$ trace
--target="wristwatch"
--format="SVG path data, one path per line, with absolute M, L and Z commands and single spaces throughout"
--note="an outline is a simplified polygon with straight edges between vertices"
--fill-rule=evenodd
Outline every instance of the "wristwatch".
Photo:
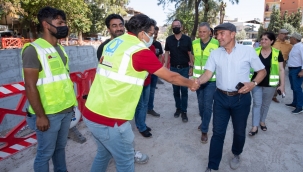
M 193 68 L 193 66 L 191 65 L 188 66 L 191 68 Z
M 258 84 L 257 82 L 253 80 L 252 82 L 255 84 L 256 87 Z

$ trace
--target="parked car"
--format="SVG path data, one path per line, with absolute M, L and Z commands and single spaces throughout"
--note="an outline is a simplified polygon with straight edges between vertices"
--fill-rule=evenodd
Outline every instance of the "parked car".
M 240 44 L 248 46 L 253 47 L 253 41 L 251 40 L 240 40 L 239 39 L 238 44 Z

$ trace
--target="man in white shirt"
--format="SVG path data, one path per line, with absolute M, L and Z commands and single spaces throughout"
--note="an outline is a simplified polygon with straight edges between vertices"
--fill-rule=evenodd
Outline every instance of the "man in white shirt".
M 298 114 L 302 112 L 303 110 L 302 108 L 303 104 L 303 98 L 302 87 L 301 87 L 303 80 L 303 45 L 301 41 L 302 37 L 300 34 L 295 32 L 290 37 L 290 42 L 293 46 L 289 54 L 288 64 L 289 72 L 289 77 L 291 88 L 293 91 L 293 99 L 292 103 L 285 105 L 296 109 L 291 112 L 294 114 Z
M 230 162 L 230 167 L 234 169 L 238 168 L 240 164 L 240 154 L 242 153 L 245 142 L 247 119 L 250 111 L 251 99 L 250 91 L 259 83 L 263 80 L 266 75 L 266 71 L 264 66 L 255 52 L 254 48 L 243 45 L 236 44 L 235 36 L 236 34 L 236 26 L 230 23 L 223 23 L 215 28 L 215 34 L 220 44 L 219 48 L 212 51 L 206 63 L 204 74 L 198 78 L 197 82 L 201 84 L 207 83 L 216 71 L 216 84 L 217 88 L 214 94 L 213 115 L 213 135 L 211 139 L 208 166 L 205 172 L 211 172 L 211 170 L 218 170 L 220 162 L 222 158 L 224 141 L 227 127 L 229 120 L 231 119 L 234 129 L 233 138 L 232 152 L 234 155 Z M 255 79 L 251 82 L 249 78 L 250 68 L 252 68 L 258 73 Z M 242 82 L 242 87 L 240 86 Z

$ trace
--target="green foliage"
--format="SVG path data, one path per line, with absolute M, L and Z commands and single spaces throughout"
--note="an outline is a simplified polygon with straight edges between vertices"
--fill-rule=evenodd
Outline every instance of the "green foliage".
M 245 30 L 241 30 L 241 31 L 236 33 L 236 40 L 241 40 L 246 39 L 246 34 Z
M 300 29 L 301 24 L 302 14 L 301 10 L 299 9 L 294 13 L 288 14 L 288 11 L 285 11 L 282 17 L 281 17 L 279 9 L 275 9 L 275 6 L 274 6 L 270 17 L 270 21 L 269 25 L 267 29 L 269 31 L 271 31 L 277 34 L 278 32 L 282 27 L 288 30 L 293 32 Z
M 278 8 L 277 10 L 275 6 L 273 6 L 272 12 L 270 18 L 270 22 L 268 26 L 267 30 L 277 34 L 278 32 L 281 28 L 283 26 L 281 20 L 280 14 L 280 10 Z
M 219 11 L 218 3 L 216 2 L 220 2 L 223 0 L 158 0 L 158 5 L 162 5 L 164 7 L 163 8 L 168 4 L 172 3 L 176 5 L 175 6 L 176 10 L 173 12 L 169 14 L 167 22 L 168 21 L 169 22 L 176 18 L 180 19 L 184 21 L 184 23 L 188 23 L 192 25 L 192 26 L 189 25 L 185 27 L 185 29 L 188 34 L 191 30 L 191 38 L 194 39 L 196 35 L 198 27 L 198 23 L 199 23 L 203 21 L 208 22 L 213 22 L 215 19 Z M 237 3 L 240 1 L 238 0 L 229 0 L 232 4 Z
M 289 24 L 290 24 L 296 29 L 300 29 L 301 21 L 302 17 L 302 13 L 300 9 L 298 9 L 297 12 L 293 13 L 289 16 Z
M 264 32 L 263 24 L 262 26 L 261 24 L 258 30 L 257 40 L 260 42 L 260 37 Z
M 129 0 L 90 0 L 92 1 L 87 0 L 86 1 L 89 5 L 90 11 L 91 9 L 91 15 L 90 13 L 89 17 L 92 22 L 92 25 L 90 29 L 90 32 L 93 33 L 101 33 L 102 35 L 106 35 L 107 33 L 107 29 L 105 23 L 105 19 L 108 15 L 113 13 L 121 15 L 122 17 L 127 15 L 127 11 L 125 7 L 129 2 Z
M 284 23 L 283 28 L 289 31 L 289 34 L 291 34 L 295 32 L 296 30 L 292 25 L 288 23 Z

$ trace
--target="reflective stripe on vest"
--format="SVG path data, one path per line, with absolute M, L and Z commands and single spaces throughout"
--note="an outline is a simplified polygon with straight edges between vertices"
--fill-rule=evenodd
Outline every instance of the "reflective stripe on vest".
M 270 71 L 269 78 L 269 85 L 273 87 L 277 86 L 279 82 L 279 61 L 278 63 L 279 50 L 272 47 L 272 55 Z M 258 56 L 260 55 L 262 47 L 259 47 L 255 49 L 256 52 Z
M 216 39 L 212 38 L 208 44 L 203 51 L 201 48 L 201 39 L 197 39 L 193 41 L 193 46 L 194 59 L 194 64 L 193 77 L 198 77 L 203 74 L 205 70 L 204 69 L 206 62 L 209 56 L 211 51 L 216 49 L 219 47 L 219 43 Z M 209 81 L 216 81 L 215 72 L 213 76 Z
M 54 114 L 71 107 L 78 104 L 77 103 L 72 81 L 70 79 L 68 71 L 68 58 L 66 55 L 66 65 L 64 65 L 60 55 L 53 46 L 43 39 L 39 38 L 34 42 L 26 44 L 24 46 L 21 53 L 23 53 L 23 51 L 27 46 L 32 45 L 35 49 L 37 53 L 42 69 L 39 73 L 39 77 L 36 84 L 37 88 L 39 92 L 40 99 L 45 112 L 47 115 Z M 35 114 L 35 113 L 31 105 L 29 107 L 29 112 Z M 66 54 L 63 48 L 59 45 L 58 45 L 65 55 Z
M 125 75 L 113 72 L 113 71 L 106 70 L 102 68 L 98 68 L 97 71 L 98 74 L 106 77 L 111 79 L 123 82 L 131 84 L 133 84 L 141 86 L 143 85 L 145 80 L 143 79 L 137 78 L 130 76 Z
M 89 92 L 88 98 L 85 105 L 89 110 L 99 115 L 114 119 L 131 120 L 135 113 L 136 108 L 142 92 L 144 81 L 146 78 L 148 73 L 145 71 L 139 72 L 134 69 L 133 65 L 132 57 L 134 53 L 147 49 L 145 45 L 134 35 L 125 34 L 114 39 L 107 44 L 105 46 L 102 54 L 103 58 L 102 64 L 99 64 L 96 75 Z

